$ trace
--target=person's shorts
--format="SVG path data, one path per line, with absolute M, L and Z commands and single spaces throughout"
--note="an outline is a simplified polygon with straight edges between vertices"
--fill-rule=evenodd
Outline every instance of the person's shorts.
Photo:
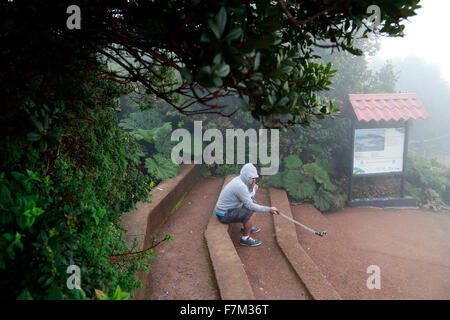
M 253 213 L 254 212 L 249 209 L 245 207 L 240 207 L 242 208 L 229 209 L 227 213 L 223 216 L 221 216 L 217 215 L 219 221 L 226 224 L 231 223 L 235 223 L 242 222 L 244 225 L 249 220 Z

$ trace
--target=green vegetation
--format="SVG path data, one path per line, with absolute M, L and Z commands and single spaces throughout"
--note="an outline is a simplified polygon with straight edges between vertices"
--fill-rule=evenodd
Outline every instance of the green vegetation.
M 326 211 L 332 208 L 340 208 L 343 204 L 336 202 L 335 198 L 339 199 L 341 196 L 336 192 L 337 190 L 330 180 L 327 172 L 317 161 L 312 163 L 304 164 L 298 156 L 290 155 L 283 159 L 283 162 L 279 172 L 275 175 L 271 176 L 270 181 L 272 185 L 277 188 L 284 188 L 293 201 L 299 201 L 308 200 L 312 201 L 315 207 L 322 211 Z
M 170 214 L 173 215 L 183 203 L 184 202 L 186 197 L 188 193 L 186 193 L 188 192 L 184 193 L 180 200 L 177 202 L 175 206 L 171 209 Z
M 118 126 L 130 132 L 139 144 L 141 148 L 139 155 L 144 158 L 145 167 L 150 175 L 155 178 L 156 182 L 177 176 L 179 166 L 170 160 L 172 147 L 176 144 L 170 140 L 173 125 L 169 122 L 162 122 L 162 114 L 155 110 L 151 109 L 149 110 L 132 112 L 121 120 Z
M 272 127 L 287 127 L 297 124 L 307 124 L 335 113 L 337 109 L 321 91 L 329 89 L 334 72 L 331 65 L 319 59 L 315 50 L 320 47 L 336 48 L 352 54 L 362 54 L 354 45 L 355 34 L 363 28 L 362 21 L 371 2 L 366 0 L 307 2 L 300 7 L 281 1 L 173 1 L 81 0 L 76 3 L 82 10 L 81 30 L 71 30 L 66 27 L 67 9 L 72 1 L 3 1 L 0 5 L 0 41 L 3 49 L 0 53 L 0 92 L 4 109 L 0 118 L 0 272 L 2 296 L 8 299 L 85 299 L 105 298 L 122 299 L 141 285 L 135 276 L 138 270 L 148 271 L 155 245 L 172 239 L 169 234 L 140 251 L 136 241 L 129 247 L 120 224 L 120 215 L 135 207 L 136 201 L 146 201 L 153 185 L 162 179 L 175 175 L 178 168 L 168 164 L 170 146 L 168 134 L 172 128 L 192 128 L 193 115 L 222 130 L 236 126 L 243 128 L 261 124 Z M 301 169 L 302 178 L 315 186 L 318 206 L 326 207 L 330 187 L 318 159 L 333 159 L 335 147 L 322 151 L 320 147 L 327 135 L 332 139 L 339 139 L 339 131 L 318 132 L 320 143 L 312 143 L 310 149 L 302 147 L 315 139 L 315 133 L 286 137 L 294 142 L 282 155 L 298 155 L 304 163 L 318 165 Z M 404 20 L 416 13 L 418 0 L 388 0 L 381 4 L 381 33 L 394 37 L 402 34 Z M 78 265 L 81 269 L 81 290 L 69 290 L 66 285 L 68 265 Z M 141 102 L 138 110 L 126 105 L 117 119 L 118 99 L 137 98 Z M 229 117 L 217 119 L 217 114 Z
M 95 289 L 104 290 L 107 294 L 118 286 L 128 291 L 140 287 L 134 271 L 148 269 L 148 264 L 144 262 L 151 256 L 151 251 L 141 255 L 141 259 L 117 259 L 118 256 L 133 252 L 124 241 L 124 232 L 119 223 L 121 213 L 130 210 L 138 199 L 147 200 L 150 181 L 137 168 L 138 161 L 137 156 L 138 147 L 131 136 L 116 127 L 112 108 L 114 97 L 111 85 L 107 81 L 97 83 L 96 90 L 88 91 L 84 99 L 88 101 L 94 93 L 99 100 L 94 106 L 77 109 L 65 103 L 64 113 L 55 111 L 49 115 L 31 111 L 36 104 L 29 99 L 23 106 L 25 115 L 28 109 L 33 131 L 39 130 L 40 135 L 15 135 L 1 141 L 1 149 L 9 151 L 1 153 L 0 197 L 1 227 L 0 249 L 8 254 L 0 256 L 0 266 L 3 284 L 11 289 L 7 290 L 9 298 L 15 298 L 22 294 L 35 299 L 63 297 L 75 298 L 76 291 L 69 291 L 65 285 L 68 276 L 66 272 L 68 266 L 74 264 L 81 267 L 82 288 L 88 298 L 95 297 Z M 61 131 L 59 144 L 52 145 L 52 139 L 47 137 L 49 131 Z M 109 89 L 110 95 L 101 95 L 101 89 Z M 58 121 L 46 121 L 47 117 L 58 117 Z M 50 129 L 46 130 L 47 123 Z
M 429 209 L 436 210 L 447 209 L 450 204 L 450 169 L 439 163 L 437 161 L 419 157 L 408 157 L 407 178 L 409 192 L 417 201 L 418 205 Z
M 115 64 L 104 76 L 124 84 L 138 83 L 141 90 L 165 102 L 184 114 L 211 113 L 228 116 L 242 107 L 268 126 L 289 126 L 297 123 L 308 124 L 314 119 L 332 114 L 337 110 L 319 92 L 330 88 L 333 72 L 331 65 L 316 59 L 317 48 L 330 48 L 361 56 L 362 50 L 354 43 L 358 33 L 363 38 L 374 32 L 364 26 L 363 21 L 369 18 L 367 8 L 374 3 L 367 0 L 344 0 L 297 3 L 262 0 L 245 2 L 234 0 L 206 1 L 201 0 L 185 1 L 104 0 L 95 2 L 84 0 L 76 2 L 82 11 L 81 30 L 71 30 L 66 27 L 66 8 L 73 3 L 69 1 L 46 2 L 34 0 L 25 2 L 9 1 L 2 4 L 1 11 L 4 23 L 1 30 L 2 41 L 9 50 L 4 52 L 1 59 L 21 68 L 17 69 L 7 68 L 2 76 L 2 83 L 23 75 L 51 73 L 65 62 L 71 64 L 70 72 L 61 75 L 72 74 L 105 60 Z M 376 4 L 381 8 L 379 33 L 388 36 L 401 36 L 405 27 L 403 23 L 407 18 L 415 15 L 420 0 L 388 0 Z M 242 103 L 231 107 L 218 103 L 217 98 L 231 96 L 242 98 Z M 17 63 L 22 58 L 21 51 L 33 53 L 24 64 Z M 83 68 L 75 68 L 74 60 L 81 63 Z M 46 69 L 50 61 L 55 66 Z M 33 69 L 38 72 L 25 73 Z

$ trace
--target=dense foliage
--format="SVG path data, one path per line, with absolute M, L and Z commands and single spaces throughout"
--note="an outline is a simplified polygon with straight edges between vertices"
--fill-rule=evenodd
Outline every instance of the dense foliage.
M 279 188 L 285 188 L 290 198 L 296 201 L 302 201 L 307 200 L 312 201 L 315 207 L 322 211 L 326 211 L 332 208 L 338 208 L 342 206 L 342 203 L 334 203 L 341 199 L 339 194 L 334 192 L 338 190 L 330 179 L 326 169 L 329 165 L 326 160 L 318 160 L 310 163 L 304 164 L 298 156 L 291 155 L 284 158 L 279 172 L 275 175 L 271 176 L 270 181 L 273 186 Z
M 136 105 L 130 108 L 131 113 L 123 113 L 122 118 L 118 126 L 130 132 L 139 144 L 140 150 L 139 154 L 142 158 L 148 173 L 155 179 L 155 184 L 165 179 L 171 178 L 176 176 L 178 172 L 179 166 L 171 161 L 171 151 L 176 142 L 171 142 L 172 126 L 172 122 L 162 122 L 163 116 L 159 109 L 148 109 L 143 111 L 138 109 Z M 122 106 L 126 109 L 127 106 Z
M 434 210 L 438 210 L 446 208 L 450 205 L 450 169 L 436 161 L 420 157 L 408 157 L 407 178 L 409 192 L 417 201 L 418 205 L 427 208 Z
M 69 1 L 4 1 L 0 12 L 2 23 L 2 41 L 9 50 L 3 53 L 2 60 L 17 68 L 17 60 L 22 58 L 21 51 L 32 52 L 48 48 L 48 54 L 40 57 L 33 55 L 20 66 L 20 70 L 8 68 L 2 79 L 2 83 L 18 73 L 25 75 L 24 70 L 36 71 L 35 65 L 41 65 L 43 73 L 52 72 L 57 66 L 47 70 L 41 60 L 52 60 L 54 51 L 58 53 L 57 64 L 62 55 L 69 60 L 79 51 L 81 64 L 98 62 L 97 53 L 121 67 L 110 72 L 109 76 L 124 83 L 137 80 L 147 91 L 185 114 L 196 114 L 203 112 L 230 115 L 240 107 L 227 108 L 219 103 L 217 98 L 232 95 L 246 98 L 245 108 L 257 119 L 271 126 L 291 125 L 295 123 L 309 123 L 312 118 L 331 114 L 336 109 L 317 94 L 328 88 L 333 71 L 330 65 L 314 60 L 316 48 L 331 48 L 361 55 L 361 50 L 354 45 L 354 39 L 374 32 L 375 26 L 366 20 L 372 15 L 366 12 L 373 0 L 351 0 L 292 2 L 264 0 L 250 1 L 225 0 L 217 1 L 188 0 L 172 1 L 115 0 L 77 1 L 82 17 L 80 30 L 68 30 L 66 9 L 73 3 Z M 404 20 L 415 14 L 419 0 L 390 0 L 377 3 L 380 9 L 378 33 L 390 36 L 402 36 Z
M 151 251 L 136 253 L 142 259 L 124 259 L 121 255 L 137 251 L 127 245 L 124 238 L 124 232 L 120 226 L 120 214 L 133 208 L 135 201 L 147 199 L 151 181 L 138 170 L 137 145 L 132 137 L 116 126 L 116 98 L 124 92 L 116 85 L 101 79 L 101 69 L 85 69 L 67 80 L 60 80 L 52 75 L 31 77 L 29 87 L 16 95 L 17 106 L 5 114 L 9 121 L 1 128 L 10 133 L 0 141 L 0 234 L 0 267 L 2 294 L 9 298 L 57 299 L 62 298 L 82 298 L 83 294 L 76 290 L 69 290 L 66 285 L 68 265 L 78 265 L 81 270 L 81 288 L 88 299 L 94 297 L 96 289 L 112 294 L 118 286 L 127 291 L 137 288 L 139 284 L 135 275 L 136 270 L 148 269 L 147 259 L 152 255 Z M 73 85 L 68 91 L 66 81 Z

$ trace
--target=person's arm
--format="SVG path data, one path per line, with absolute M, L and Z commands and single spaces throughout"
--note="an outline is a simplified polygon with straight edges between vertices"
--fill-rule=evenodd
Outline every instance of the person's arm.
M 236 190 L 236 195 L 238 199 L 242 202 L 244 206 L 250 210 L 260 212 L 270 212 L 270 207 L 259 205 L 253 202 L 252 197 L 251 199 L 250 193 L 246 187 L 242 186 L 243 187 L 238 189 L 240 190 Z

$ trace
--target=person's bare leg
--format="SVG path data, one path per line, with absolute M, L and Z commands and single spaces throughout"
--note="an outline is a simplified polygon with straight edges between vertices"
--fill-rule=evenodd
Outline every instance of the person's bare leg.
M 255 217 L 255 213 L 253 212 L 252 216 L 250 218 L 244 225 L 244 231 L 243 236 L 249 236 L 252 228 L 253 226 L 254 221 Z

